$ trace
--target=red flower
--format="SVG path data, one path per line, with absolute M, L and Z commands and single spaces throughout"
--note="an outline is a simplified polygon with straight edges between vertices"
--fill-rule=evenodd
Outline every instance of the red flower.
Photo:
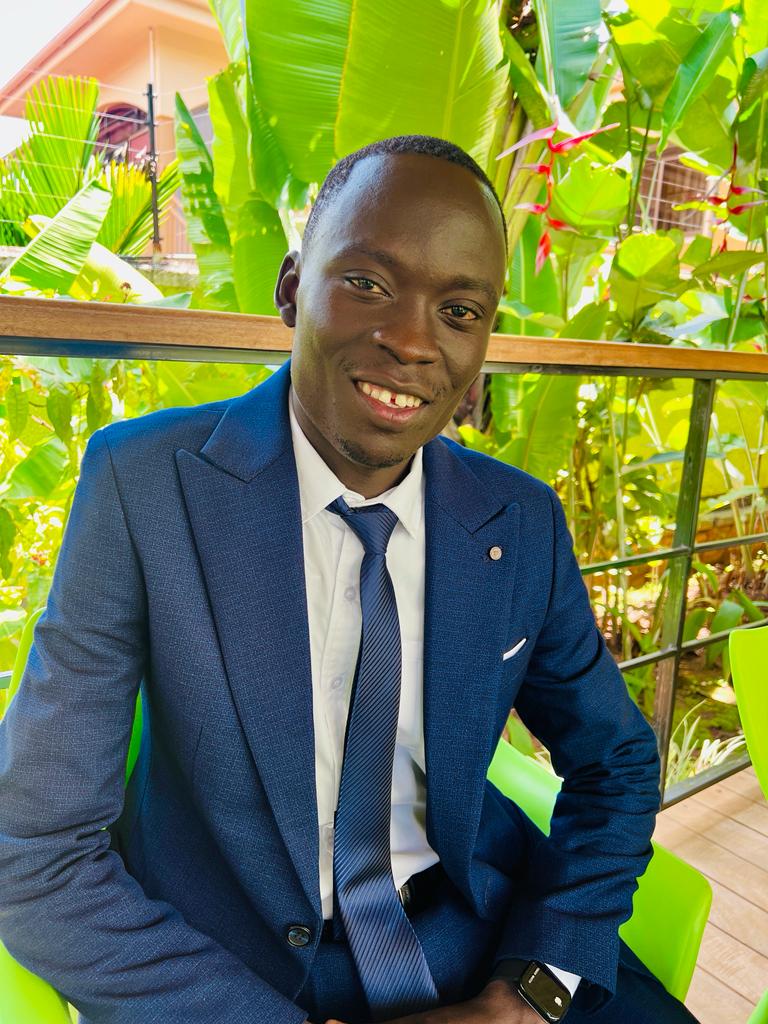
M 535 214 L 546 214 L 549 227 L 561 231 L 572 231 L 577 230 L 564 221 L 550 217 L 547 212 L 550 206 L 554 181 L 552 171 L 555 157 L 559 154 L 567 153 L 585 140 L 603 132 L 619 126 L 618 122 L 569 137 L 553 144 L 552 139 L 557 130 L 557 120 L 553 124 L 537 130 L 525 136 L 512 146 L 498 155 L 497 160 L 532 142 L 546 140 L 548 149 L 552 155 L 549 161 L 523 165 L 521 169 L 526 169 L 546 176 L 547 195 L 544 203 L 518 203 L 516 208 Z M 535 262 L 536 274 L 540 272 L 551 251 L 551 236 L 547 228 L 541 236 L 538 243 Z
M 542 268 L 551 251 L 551 238 L 548 230 L 541 235 L 537 248 L 535 262 L 535 272 L 537 276 Z

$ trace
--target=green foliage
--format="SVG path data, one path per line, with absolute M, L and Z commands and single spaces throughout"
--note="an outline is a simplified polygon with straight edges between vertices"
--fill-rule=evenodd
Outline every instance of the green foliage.
M 144 169 L 112 161 L 102 165 L 95 149 L 99 125 L 98 105 L 99 99 L 98 85 L 94 79 L 51 76 L 40 81 L 26 96 L 25 113 L 29 126 L 29 133 L 14 153 L 0 161 L 0 237 L 5 245 L 26 245 L 29 233 L 28 219 L 37 216 L 52 218 L 91 181 L 98 180 L 113 197 L 97 241 L 114 252 L 129 255 L 139 255 L 152 236 L 151 185 Z M 177 164 L 173 162 L 165 168 L 158 181 L 158 209 L 162 223 L 179 182 Z
M 697 717 L 690 723 L 689 717 L 703 705 L 701 701 L 687 712 L 678 724 L 671 738 L 667 766 L 666 785 L 669 786 L 721 764 L 732 758 L 734 754 L 745 749 L 745 739 L 742 733 L 725 740 L 718 738 L 713 740 L 699 735 L 701 718 Z
M 32 357 L 0 355 L 0 666 L 10 667 L 26 613 L 45 604 L 85 445 L 93 431 L 111 421 L 139 416 L 156 409 L 197 404 L 237 396 L 269 377 L 272 368 L 251 364 L 46 357 Z M 0 718 L 3 711 L 4 691 L 0 688 Z

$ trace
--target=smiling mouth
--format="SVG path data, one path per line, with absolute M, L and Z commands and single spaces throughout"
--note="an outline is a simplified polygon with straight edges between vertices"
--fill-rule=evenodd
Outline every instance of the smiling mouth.
M 397 392 L 383 385 L 372 384 L 364 379 L 355 380 L 356 385 L 363 393 L 387 406 L 398 408 L 414 408 L 424 404 L 426 400 L 409 392 Z
M 398 405 L 391 400 L 393 396 L 389 391 L 390 401 L 384 401 L 363 389 L 362 385 L 368 383 L 360 380 L 353 381 L 354 387 L 361 401 L 365 403 L 366 407 L 376 415 L 378 420 L 396 424 L 403 423 L 419 415 L 420 411 L 427 407 L 430 403 L 416 398 L 417 404 L 409 405 Z M 381 389 L 380 393 L 386 389 Z

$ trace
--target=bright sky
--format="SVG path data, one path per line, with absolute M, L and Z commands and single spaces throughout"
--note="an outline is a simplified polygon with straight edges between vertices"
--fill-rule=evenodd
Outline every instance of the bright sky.
M 9 79 L 88 4 L 91 0 L 13 0 L 13 15 L 4 18 L 0 35 L 0 91 L 4 88 Z M 0 117 L 0 154 L 4 154 L 16 146 L 23 136 L 26 122 L 16 118 Z

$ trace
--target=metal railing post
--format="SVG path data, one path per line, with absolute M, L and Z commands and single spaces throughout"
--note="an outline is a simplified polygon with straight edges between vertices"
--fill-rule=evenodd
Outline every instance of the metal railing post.
M 148 172 L 151 188 L 152 219 L 153 225 L 153 263 L 157 261 L 160 254 L 161 244 L 161 239 L 159 227 L 159 218 L 157 176 L 158 165 L 155 134 L 155 123 L 154 94 L 152 82 L 147 84 L 147 121 L 149 136 L 149 149 Z
M 663 801 L 668 761 L 677 682 L 686 609 L 687 587 L 696 535 L 703 477 L 706 464 L 708 436 L 717 380 L 694 380 L 689 430 L 685 450 L 678 500 L 673 548 L 685 547 L 688 554 L 670 559 L 667 570 L 669 579 L 664 609 L 660 648 L 674 647 L 675 653 L 658 663 L 652 724 L 657 737 L 661 762 L 661 795 Z

